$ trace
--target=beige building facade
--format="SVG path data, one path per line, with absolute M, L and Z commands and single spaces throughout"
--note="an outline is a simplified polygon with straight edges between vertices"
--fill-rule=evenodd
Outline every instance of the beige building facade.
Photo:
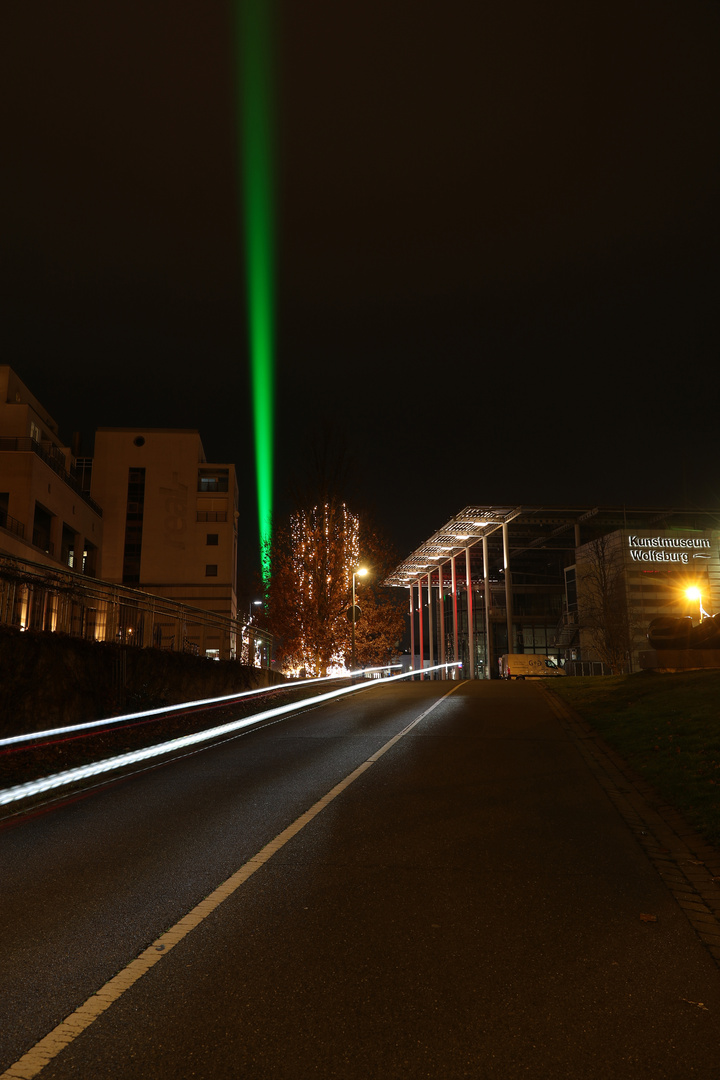
M 233 620 L 237 614 L 236 584 L 238 501 L 238 487 L 233 464 L 208 464 L 199 433 L 193 430 L 117 428 L 101 428 L 96 432 L 91 485 L 92 496 L 103 508 L 103 580 L 165 597 Z M 194 643 L 203 655 L 215 655 L 222 646 L 209 629 L 203 641 Z
M 648 630 L 656 619 L 693 619 L 697 625 L 710 615 L 720 612 L 720 529 L 668 525 L 663 528 L 617 530 L 576 549 L 575 564 L 565 570 L 567 608 L 575 617 L 578 630 L 579 655 L 591 659 L 597 656 L 597 609 L 604 598 L 607 607 L 606 618 L 620 619 L 624 626 L 631 670 L 657 665 L 648 640 Z
M 57 423 L 9 366 L 0 364 L 0 555 L 24 561 L 42 578 L 42 567 L 88 577 L 88 591 L 98 593 L 88 610 L 87 635 L 99 640 L 134 642 L 190 651 L 209 657 L 230 658 L 238 655 L 236 579 L 238 519 L 238 489 L 234 464 L 208 464 L 200 435 L 196 430 L 122 428 L 98 428 L 93 458 L 80 458 L 61 442 Z M 8 619 L 22 627 L 53 630 L 60 626 L 57 590 L 49 590 L 54 598 L 33 604 L 31 593 L 41 594 L 40 584 L 28 585 L 6 568 Z M 130 599 L 130 590 L 139 590 L 158 599 L 142 617 L 146 601 Z M 102 582 L 117 587 L 117 602 L 96 586 Z M 178 604 L 188 609 L 188 617 L 178 616 Z
M 70 448 L 63 445 L 58 434 L 58 425 L 9 366 L 0 364 L 0 552 L 55 567 L 59 564 L 80 573 L 99 577 L 103 532 L 103 517 L 101 509 L 87 491 Z

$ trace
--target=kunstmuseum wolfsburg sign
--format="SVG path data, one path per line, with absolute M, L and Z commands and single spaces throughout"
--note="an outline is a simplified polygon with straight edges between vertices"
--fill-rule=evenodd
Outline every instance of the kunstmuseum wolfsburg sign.
M 661 536 L 647 537 L 642 537 L 635 535 L 628 535 L 631 560 L 638 562 L 671 563 L 689 564 L 690 559 L 710 559 L 711 542 L 707 538 L 684 537 L 665 537 Z

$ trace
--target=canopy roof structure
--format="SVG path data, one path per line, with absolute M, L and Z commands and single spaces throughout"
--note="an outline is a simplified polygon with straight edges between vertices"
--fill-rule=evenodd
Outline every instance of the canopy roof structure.
M 707 529 L 720 527 L 720 510 L 655 507 L 597 507 L 583 506 L 555 507 L 518 505 L 492 506 L 470 505 L 455 516 L 403 560 L 384 581 L 385 586 L 408 587 L 486 537 L 511 524 L 509 555 L 518 554 L 532 548 L 573 549 L 601 535 L 617 529 Z

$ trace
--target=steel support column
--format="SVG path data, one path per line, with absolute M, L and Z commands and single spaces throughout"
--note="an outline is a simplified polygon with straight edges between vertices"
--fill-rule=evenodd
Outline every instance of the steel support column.
M 429 664 L 431 668 L 434 666 L 434 627 L 432 611 L 432 573 L 428 571 L 427 578 L 428 604 L 428 628 L 429 650 Z M 434 673 L 432 677 L 434 679 Z
M 422 579 L 418 579 L 419 622 L 420 654 L 420 679 L 424 682 L 424 631 L 422 605 Z
M 508 654 L 513 652 L 512 639 L 513 612 L 512 610 L 512 588 L 511 571 L 509 561 L 509 534 L 507 522 L 503 522 L 502 528 L 503 546 L 503 554 L 505 574 L 505 589 L 506 611 L 507 635 L 508 640 L 507 649 Z
M 484 585 L 486 651 L 485 666 L 485 678 L 492 678 L 493 666 L 495 664 L 494 645 L 492 638 L 492 625 L 490 615 L 490 609 L 492 605 L 492 597 L 489 573 L 488 542 L 487 536 L 483 534 L 482 541 Z
M 456 569 L 455 556 L 453 555 L 450 560 L 451 566 L 452 607 L 453 621 L 453 642 L 454 652 L 453 659 L 457 663 L 459 659 L 458 650 L 458 625 L 457 602 L 457 590 Z M 453 670 L 453 679 L 461 678 L 459 670 L 456 666 Z
M 414 583 L 410 583 L 409 587 L 410 599 L 409 607 L 410 615 L 411 660 L 411 670 L 415 671 L 415 622 L 414 599 Z
M 473 635 L 473 612 L 472 589 L 470 547 L 465 548 L 466 566 L 466 583 L 467 605 L 468 639 L 469 661 L 470 672 L 468 678 L 475 679 L 474 633 Z
M 439 661 L 441 665 L 446 665 L 445 629 L 443 577 L 443 567 L 441 563 L 438 568 L 439 601 L 438 620 L 439 650 Z M 447 669 L 443 667 L 439 675 L 443 680 L 447 678 Z

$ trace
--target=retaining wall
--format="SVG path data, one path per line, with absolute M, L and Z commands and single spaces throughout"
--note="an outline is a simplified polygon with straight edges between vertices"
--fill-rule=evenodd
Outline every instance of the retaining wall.
M 244 666 L 235 661 L 216 661 L 164 650 L 94 643 L 56 633 L 20 631 L 14 628 L 0 627 L 0 734 L 9 735 L 87 721 L 128 712 L 232 693 L 283 682 L 282 676 L 270 670 Z

